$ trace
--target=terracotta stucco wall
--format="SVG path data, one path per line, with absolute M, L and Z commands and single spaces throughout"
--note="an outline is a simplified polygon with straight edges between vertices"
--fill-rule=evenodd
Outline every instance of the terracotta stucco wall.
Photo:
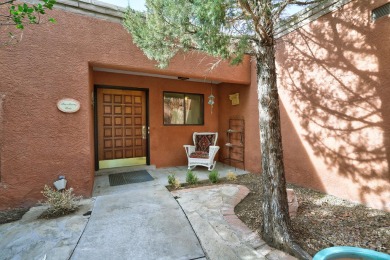
M 221 148 L 220 157 L 221 159 L 227 157 L 227 149 L 225 145 L 227 142 L 227 136 L 226 132 L 229 128 L 229 118 L 233 117 L 234 118 L 239 117 L 245 119 L 245 169 L 254 173 L 259 173 L 261 170 L 261 160 L 259 126 L 259 114 L 257 100 L 256 66 L 254 66 L 254 62 L 252 62 L 251 71 L 251 84 L 244 85 L 223 83 L 219 87 L 219 94 L 217 99 L 219 111 L 219 144 Z M 240 101 L 240 105 L 232 105 L 231 100 L 229 100 L 229 95 L 234 94 L 239 92 Z M 243 168 L 242 163 L 233 163 L 231 164 L 239 168 Z
M 229 117 L 241 117 L 245 119 L 245 169 L 253 173 L 261 173 L 261 157 L 259 127 L 259 117 L 256 68 L 254 60 L 251 67 L 251 85 L 225 84 L 220 84 L 219 89 L 218 101 L 219 107 L 219 143 L 221 150 L 220 157 L 224 158 L 223 154 L 228 151 L 223 147 L 227 141 L 226 131 L 229 127 Z M 315 169 L 308 154 L 289 116 L 282 102 L 280 102 L 283 147 L 284 151 L 284 163 L 287 181 L 291 183 L 297 183 L 303 186 L 310 187 L 319 190 L 324 190 L 322 183 L 315 173 Z M 239 93 L 240 97 L 240 104 L 236 106 L 232 105 L 228 95 Z M 310 177 L 301 179 L 297 182 L 295 177 L 303 171 Z M 231 164 L 242 169 L 242 163 Z
M 282 122 L 289 121 L 288 125 L 284 124 L 283 134 L 284 138 L 284 151 L 286 162 L 287 180 L 302 185 L 310 187 L 347 199 L 363 203 L 376 208 L 390 209 L 390 177 L 389 172 L 390 152 L 390 108 L 387 104 L 390 97 L 390 70 L 390 35 L 390 16 L 383 17 L 374 22 L 371 19 L 371 10 L 389 1 L 383 0 L 376 1 L 353 1 L 336 11 L 326 15 L 279 40 L 277 47 L 277 60 L 281 100 L 286 109 L 282 111 Z M 299 137 L 287 141 L 286 137 L 291 131 L 296 132 Z M 302 152 L 297 152 L 295 143 L 299 143 Z M 308 158 L 302 161 L 302 156 Z
M 0 48 L 0 62 L 1 70 L 0 93 L 2 100 L 0 110 L 1 120 L 0 139 L 0 209 L 10 207 L 31 205 L 42 198 L 40 192 L 45 184 L 50 184 L 61 175 L 65 175 L 68 180 L 68 187 L 73 187 L 78 195 L 90 196 L 92 190 L 94 173 L 93 112 L 91 101 L 95 80 L 91 67 L 108 68 L 195 78 L 244 84 L 248 84 L 250 80 L 249 61 L 239 67 L 231 67 L 225 63 L 220 64 L 217 68 L 210 72 L 209 65 L 217 60 L 196 53 L 180 55 L 173 60 L 170 67 L 163 71 L 156 69 L 155 64 L 147 59 L 139 49 L 132 44 L 131 37 L 120 24 L 54 9 L 49 15 L 57 20 L 56 24 L 45 24 L 27 27 L 24 31 L 23 40 L 14 46 Z M 173 152 L 178 164 L 185 164 L 184 151 L 181 145 L 190 142 L 189 133 L 196 130 L 217 130 L 218 122 L 216 108 L 204 127 L 172 128 L 177 136 L 175 141 L 168 141 L 165 137 L 169 128 L 160 129 L 162 117 L 155 111 L 151 111 L 151 133 L 153 137 L 151 149 L 159 149 L 161 154 L 152 154 L 152 163 L 165 167 L 174 163 L 164 161 L 166 154 Z M 56 104 L 58 100 L 65 97 L 77 99 L 81 104 L 81 109 L 76 114 L 66 114 L 58 111 Z M 146 81 L 135 86 L 145 86 L 161 90 L 164 85 L 173 90 L 186 92 L 187 84 L 163 81 Z M 190 83 L 194 90 L 206 93 L 210 88 L 204 89 L 200 84 Z M 162 91 L 151 97 L 158 102 L 162 102 Z M 108 84 L 111 80 L 109 76 L 105 82 L 102 78 L 99 82 Z M 165 145 L 175 143 L 174 148 Z M 126 87 L 133 84 L 125 82 Z

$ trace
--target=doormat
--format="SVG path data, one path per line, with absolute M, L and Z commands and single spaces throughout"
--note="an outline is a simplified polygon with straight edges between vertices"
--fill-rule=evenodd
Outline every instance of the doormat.
M 133 183 L 137 183 L 149 181 L 153 180 L 153 177 L 145 170 L 139 170 L 141 171 L 128 172 L 124 173 L 112 174 L 109 175 L 109 180 L 110 186 L 116 186 L 129 184 Z

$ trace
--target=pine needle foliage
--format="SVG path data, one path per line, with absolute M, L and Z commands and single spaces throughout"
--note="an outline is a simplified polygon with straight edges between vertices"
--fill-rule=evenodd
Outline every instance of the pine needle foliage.
M 242 62 L 245 53 L 249 51 L 248 41 L 249 36 L 245 35 L 252 31 L 249 23 L 236 19 L 241 15 L 238 11 L 236 1 L 228 0 L 215 0 L 211 1 L 195 0 L 191 1 L 185 0 L 147 0 L 146 5 L 147 11 L 144 13 L 129 8 L 125 14 L 124 27 L 131 33 L 134 43 L 142 49 L 148 58 L 157 61 L 160 68 L 168 66 L 170 60 L 180 51 L 200 50 L 212 56 L 227 60 L 234 64 L 238 64 Z M 241 34 L 238 33 L 237 29 L 241 30 Z

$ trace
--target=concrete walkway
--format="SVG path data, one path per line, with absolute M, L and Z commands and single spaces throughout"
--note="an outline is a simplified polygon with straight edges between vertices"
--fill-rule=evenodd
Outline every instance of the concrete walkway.
M 186 167 L 174 167 L 162 169 L 148 168 L 148 172 L 154 177 L 154 181 L 110 187 L 107 174 L 95 177 L 94 199 L 88 200 L 83 208 L 75 214 L 52 220 L 36 220 L 37 215 L 36 208 L 32 208 L 22 220 L 0 226 L 0 259 L 45 259 L 49 260 L 88 259 L 184 259 L 188 260 L 197 259 L 293 259 L 292 257 L 269 247 L 255 234 L 248 229 L 234 214 L 234 206 L 245 197 L 248 191 L 245 187 L 234 185 L 205 187 L 176 191 L 173 196 L 165 187 L 168 175 L 174 173 L 183 184 L 185 181 Z M 231 170 L 238 175 L 246 172 L 218 163 L 217 168 L 222 178 Z M 208 178 L 208 171 L 204 168 L 198 168 L 194 171 L 201 180 Z M 91 217 L 82 215 L 92 209 Z M 115 169 L 116 172 L 125 171 L 130 169 Z
M 128 191 L 97 197 L 92 215 L 83 235 L 71 259 L 194 259 L 203 259 L 204 254 L 199 242 L 182 210 L 170 193 L 164 186 L 152 182 L 126 185 Z
M 158 169 L 147 169 L 155 180 L 142 183 L 110 187 L 107 175 L 98 176 L 95 180 L 94 196 L 97 196 L 94 212 L 83 236 L 73 255 L 72 259 L 83 259 L 88 256 L 97 259 L 111 258 L 140 259 L 207 259 L 213 260 L 224 259 L 296 259 L 286 254 L 270 247 L 253 232 L 240 221 L 234 213 L 234 207 L 250 192 L 246 187 L 235 185 L 212 186 L 181 190 L 169 193 L 166 188 L 168 174 L 175 174 L 181 183 L 185 183 L 187 168 L 183 166 Z M 221 164 L 217 164 L 217 169 L 221 177 L 225 177 L 229 171 L 239 175 L 247 172 Z M 200 180 L 207 180 L 209 172 L 204 167 L 197 167 L 194 172 Z M 97 244 L 102 246 L 97 248 L 93 246 Z M 118 248 L 116 253 L 112 248 Z

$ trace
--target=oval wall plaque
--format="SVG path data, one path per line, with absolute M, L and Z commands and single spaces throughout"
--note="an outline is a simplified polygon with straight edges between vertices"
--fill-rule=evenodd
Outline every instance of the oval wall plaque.
M 57 106 L 60 111 L 67 113 L 73 113 L 77 112 L 80 108 L 80 102 L 74 99 L 69 98 L 66 98 L 62 99 L 57 102 Z

